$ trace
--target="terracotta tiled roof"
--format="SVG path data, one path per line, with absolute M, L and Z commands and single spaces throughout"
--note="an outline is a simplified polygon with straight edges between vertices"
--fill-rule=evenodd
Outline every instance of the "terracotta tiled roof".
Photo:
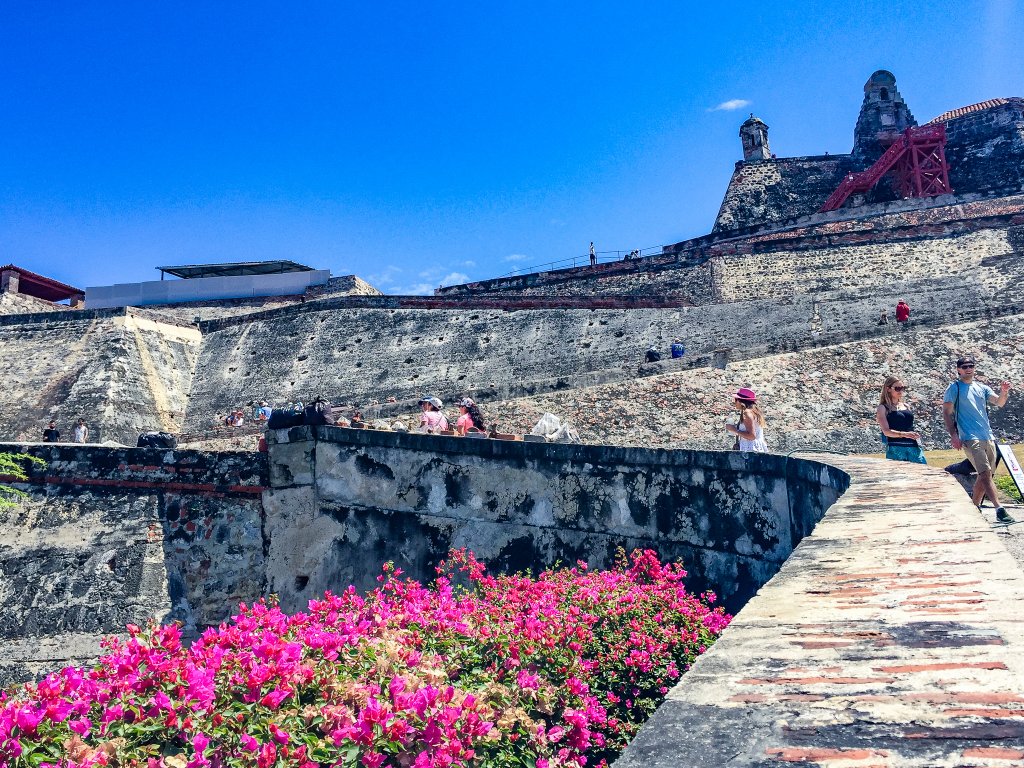
M 59 301 L 70 298 L 77 294 L 84 294 L 83 290 L 38 274 L 12 264 L 0 266 L 0 272 L 10 270 L 17 272 L 21 278 L 21 284 L 19 288 L 19 292 L 49 301 Z
M 945 122 L 965 116 L 969 114 L 986 110 L 1007 104 L 1013 101 L 1021 101 L 1020 99 L 996 98 L 971 105 L 948 111 L 929 121 L 927 124 L 933 124 Z

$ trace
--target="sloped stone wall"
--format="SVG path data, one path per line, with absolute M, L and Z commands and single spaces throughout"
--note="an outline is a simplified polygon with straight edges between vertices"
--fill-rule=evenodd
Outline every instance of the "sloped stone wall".
M 71 308 L 66 305 L 56 304 L 24 294 L 4 291 L 0 294 L 0 315 L 25 314 L 68 310 Z
M 782 158 L 737 163 L 712 230 L 718 232 L 765 224 L 780 223 L 792 218 L 816 212 L 835 189 L 847 173 L 862 169 L 849 155 Z
M 180 431 L 201 338 L 198 330 L 164 321 L 145 311 L 117 309 L 0 316 L 0 368 L 3 372 L 5 402 L 0 411 L 0 438 L 8 440 L 41 440 L 42 430 L 50 419 L 56 420 L 64 438 L 69 439 L 71 428 L 77 418 L 84 418 L 90 426 L 92 441 L 110 440 L 133 445 L 140 432 L 150 430 Z
M 735 360 L 842 342 L 883 333 L 876 324 L 884 308 L 893 322 L 895 302 L 902 297 L 913 306 L 915 323 L 933 326 L 1019 312 L 1017 284 L 1024 275 L 1024 258 L 1016 255 L 985 257 L 957 252 L 956 260 L 976 259 L 975 271 L 938 278 L 941 260 L 925 269 L 926 279 L 915 280 L 911 269 L 882 291 L 848 290 L 781 296 L 755 272 L 732 290 L 759 296 L 757 300 L 693 307 L 634 309 L 536 309 L 507 312 L 472 308 L 472 299 L 461 310 L 359 309 L 313 306 L 233 323 L 210 324 L 206 330 L 187 417 L 187 431 L 195 435 L 207 430 L 228 410 L 252 400 L 306 401 L 320 392 L 334 402 L 365 405 L 392 397 L 402 402 L 430 392 L 447 401 L 467 395 L 483 402 L 633 380 L 657 371 L 641 367 L 645 348 L 654 344 L 667 359 L 669 341 L 679 336 L 688 349 L 686 363 L 707 365 L 718 350 Z M 1006 249 L 1005 233 L 971 234 L 979 251 Z M 885 262 L 905 263 L 879 249 L 873 267 L 877 272 Z M 832 278 L 840 287 L 847 283 L 843 267 L 836 266 Z M 862 269 L 850 264 L 851 283 Z M 793 268 L 778 281 L 796 279 Z M 961 245 L 951 238 L 950 248 Z
M 950 183 L 956 193 L 1001 193 L 1024 189 L 1024 99 L 1015 98 L 1002 105 L 964 115 L 947 122 L 947 140 L 946 155 L 950 168 Z
M 957 236 L 912 241 L 884 242 L 815 249 L 797 252 L 774 252 L 722 257 L 716 265 L 716 287 L 720 301 L 750 300 L 768 295 L 784 295 L 839 290 L 863 290 L 869 286 L 876 291 L 887 289 L 897 298 L 902 283 L 911 280 L 942 278 L 952 273 L 964 273 L 969 276 L 986 258 L 1007 256 L 1013 252 L 1006 229 L 988 229 Z
M 771 452 L 785 453 L 799 448 L 876 453 L 885 451 L 874 418 L 882 381 L 888 374 L 900 375 L 909 386 L 908 402 L 916 412 L 915 429 L 922 431 L 925 448 L 949 448 L 941 417 L 941 400 L 946 386 L 954 377 L 953 363 L 958 355 L 969 351 L 979 357 L 979 376 L 993 385 L 1006 378 L 1014 385 L 1006 408 L 992 410 L 992 423 L 997 435 L 1012 442 L 1024 442 L 1024 390 L 1018 384 L 1024 380 L 1024 315 L 1013 314 L 993 319 L 955 323 L 935 328 L 922 327 L 913 319 L 908 327 L 886 326 L 873 338 L 730 362 L 725 370 L 709 367 L 687 370 L 666 362 L 657 376 L 486 404 L 485 417 L 510 432 L 528 431 L 544 412 L 554 413 L 576 425 L 584 441 L 620 445 L 645 445 L 673 448 L 725 449 L 733 440 L 724 430 L 725 421 L 736 418 L 731 396 L 740 386 L 751 386 L 759 395 L 767 420 L 766 434 Z M 955 312 L 948 299 L 937 303 L 936 311 Z

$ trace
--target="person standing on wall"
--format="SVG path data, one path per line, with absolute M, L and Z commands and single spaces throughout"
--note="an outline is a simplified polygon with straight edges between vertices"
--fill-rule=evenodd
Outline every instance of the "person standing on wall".
M 60 441 L 60 433 L 56 426 L 56 422 L 52 420 L 48 423 L 48 427 L 43 432 L 43 442 L 55 443 Z
M 904 300 L 900 300 L 895 309 L 896 322 L 901 324 L 908 322 L 910 316 L 911 310 L 908 304 Z
M 920 434 L 913 430 L 914 413 L 903 400 L 907 388 L 898 377 L 888 376 L 884 381 L 876 414 L 876 420 L 886 440 L 887 447 L 886 454 L 887 459 L 923 464 L 927 463 L 920 445 Z
M 596 266 L 596 255 L 594 243 L 592 240 L 590 243 L 589 251 L 590 265 L 592 266 Z
M 765 420 L 763 413 L 756 401 L 757 397 L 754 391 L 745 387 L 739 389 L 734 395 L 734 403 L 739 413 L 739 420 L 736 425 L 726 424 L 725 429 L 731 434 L 736 435 L 736 445 L 734 449 L 745 452 L 767 452 L 767 446 L 763 431 Z
M 1009 381 L 1001 381 L 999 396 L 986 384 L 975 381 L 976 363 L 974 356 L 962 356 L 956 363 L 958 379 L 950 384 L 944 394 L 943 415 L 945 426 L 951 438 L 953 449 L 964 451 L 977 473 L 977 477 L 971 499 L 980 509 L 985 496 L 989 497 L 996 509 L 996 520 L 1007 523 L 1015 521 L 1000 505 L 993 477 L 996 459 L 995 442 L 988 415 L 988 404 L 993 404 L 997 407 L 1003 407 L 1007 402 L 1010 385 Z
M 89 430 L 83 418 L 79 418 L 73 429 L 72 436 L 73 442 L 78 443 L 84 443 L 88 441 Z

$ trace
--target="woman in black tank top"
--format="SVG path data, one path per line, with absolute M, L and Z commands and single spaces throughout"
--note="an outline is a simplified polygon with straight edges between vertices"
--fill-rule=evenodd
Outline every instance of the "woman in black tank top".
M 898 377 L 890 376 L 885 379 L 876 411 L 876 420 L 887 442 L 886 458 L 894 460 L 926 464 L 920 444 L 920 434 L 913 429 L 914 413 L 902 400 L 907 388 Z

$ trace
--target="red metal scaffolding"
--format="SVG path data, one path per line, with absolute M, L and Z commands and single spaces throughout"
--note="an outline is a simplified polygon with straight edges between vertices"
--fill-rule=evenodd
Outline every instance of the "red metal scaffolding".
M 841 207 L 851 195 L 866 192 L 872 188 L 889 172 L 893 173 L 896 192 L 903 197 L 928 197 L 952 192 L 948 178 L 948 166 L 945 155 L 946 134 L 945 125 L 939 124 L 907 128 L 871 167 L 861 172 L 847 175 L 821 208 L 820 212 L 832 211 Z

